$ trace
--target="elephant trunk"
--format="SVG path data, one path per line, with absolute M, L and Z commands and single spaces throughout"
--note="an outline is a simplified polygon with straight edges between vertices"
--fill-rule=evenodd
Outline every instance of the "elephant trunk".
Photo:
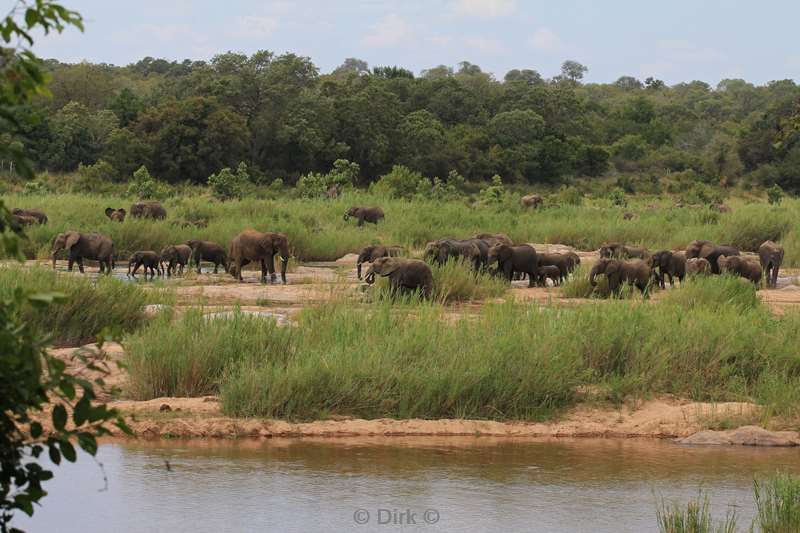
M 348 221 L 350 217 L 351 216 L 347 213 L 346 212 L 343 216 L 343 220 L 346 221 Z
M 367 274 L 365 278 L 365 282 L 370 285 L 372 285 L 375 281 L 375 272 L 371 270 L 367 273 Z
M 598 274 L 598 270 L 596 266 L 591 269 L 590 273 L 589 280 L 591 286 L 594 287 L 598 284 L 595 280 L 596 275 Z
M 62 248 L 58 247 L 54 247 L 52 250 L 52 266 L 54 270 L 56 267 L 57 256 L 59 252 L 60 252 Z
M 288 264 L 289 259 L 289 255 L 288 244 L 281 247 L 280 251 L 281 271 L 281 275 L 282 283 L 286 285 L 286 272 Z

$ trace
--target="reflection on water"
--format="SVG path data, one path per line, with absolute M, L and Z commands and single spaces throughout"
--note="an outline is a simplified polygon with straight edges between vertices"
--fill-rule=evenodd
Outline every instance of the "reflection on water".
M 108 490 L 102 492 L 103 474 L 89 457 L 60 469 L 46 488 L 51 492 L 32 520 L 18 520 L 31 531 L 94 532 L 350 531 L 385 531 L 402 528 L 398 525 L 379 525 L 377 521 L 407 520 L 404 510 L 409 509 L 418 525 L 402 526 L 403 531 L 651 531 L 655 525 L 655 503 L 659 494 L 685 502 L 703 488 L 710 491 L 714 515 L 721 516 L 734 504 L 743 524 L 749 525 L 753 513 L 752 478 L 779 470 L 800 472 L 800 450 L 788 449 L 685 447 L 659 441 L 585 440 L 520 441 L 483 438 L 394 438 L 387 439 L 283 440 L 228 442 L 126 442 L 101 445 L 99 456 L 108 478 Z

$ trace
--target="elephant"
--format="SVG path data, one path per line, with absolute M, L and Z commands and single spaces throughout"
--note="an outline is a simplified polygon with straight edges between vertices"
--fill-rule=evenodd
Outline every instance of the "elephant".
M 634 213 L 630 212 L 625 212 L 623 215 L 623 220 L 632 220 L 637 217 L 636 216 Z
M 686 275 L 690 276 L 702 274 L 708 274 L 711 272 L 711 268 L 710 264 L 707 259 L 701 258 L 692 258 L 686 260 Z
M 167 263 L 166 269 L 162 268 L 168 277 L 176 273 L 176 264 L 178 267 L 177 272 L 179 275 L 183 275 L 184 267 L 190 262 L 192 254 L 192 248 L 185 244 L 179 244 L 177 245 L 169 245 L 161 250 L 161 261 Z
M 489 249 L 488 256 L 488 264 L 490 265 L 497 261 L 499 272 L 500 270 L 510 283 L 513 278 L 514 273 L 518 272 L 527 274 L 529 279 L 529 287 L 534 287 L 537 277 L 539 262 L 537 253 L 533 247 L 529 245 L 511 246 L 504 244 L 496 244 Z
M 667 250 L 662 250 L 652 254 L 650 264 L 655 278 L 662 289 L 665 289 L 665 276 L 669 277 L 670 287 L 674 286 L 674 278 L 677 278 L 682 284 L 686 274 L 686 256 L 685 252 L 675 252 Z
M 708 260 L 713 274 L 719 274 L 720 270 L 718 263 L 718 258 L 724 256 L 737 256 L 741 254 L 738 249 L 732 246 L 720 245 L 716 245 L 710 241 L 704 240 L 694 240 L 686 247 L 686 255 L 687 259 L 695 258 L 699 257 Z
M 560 284 L 561 276 L 560 270 L 557 266 L 551 265 L 544 266 L 539 266 L 537 270 L 537 282 L 541 287 L 546 287 L 546 280 L 548 279 L 552 280 L 554 286 L 558 286 Z
M 47 224 L 48 220 L 47 215 L 43 212 L 39 210 L 35 209 L 27 209 L 15 208 L 11 210 L 12 215 L 31 217 L 35 218 L 39 224 Z
M 202 229 L 207 227 L 208 223 L 207 221 L 202 219 L 193 221 L 186 220 L 180 219 L 174 219 L 169 224 L 175 227 L 194 228 Z
M 589 280 L 592 287 L 596 286 L 595 277 L 599 274 L 604 274 L 607 278 L 610 291 L 614 294 L 619 295 L 623 284 L 628 283 L 632 284 L 638 288 L 646 298 L 651 276 L 651 269 L 647 262 L 640 259 L 621 261 L 616 259 L 602 258 L 595 263 L 590 272 Z
M 566 256 L 567 260 L 567 269 L 568 273 L 572 273 L 581 264 L 581 260 L 577 253 L 572 251 L 568 251 L 560 255 Z
M 602 244 L 599 250 L 599 254 L 601 258 L 618 258 L 622 256 L 622 250 L 623 246 L 621 243 L 613 242 L 609 242 Z
M 269 274 L 271 283 L 276 282 L 276 276 L 274 262 L 274 256 L 280 252 L 282 284 L 286 284 L 286 271 L 289 259 L 289 246 L 287 234 L 272 232 L 259 232 L 253 229 L 248 229 L 243 231 L 232 240 L 230 247 L 230 266 L 229 271 L 231 275 L 242 282 L 242 267 L 251 262 L 261 262 L 261 283 L 267 283 L 267 274 Z
M 362 263 L 371 263 L 375 260 L 381 257 L 397 257 L 403 255 L 405 252 L 404 248 L 397 246 L 369 245 L 363 248 L 359 254 L 356 265 L 357 269 L 357 277 L 360 281 L 362 278 Z
M 53 268 L 55 268 L 57 254 L 64 249 L 68 251 L 68 271 L 72 271 L 73 263 L 77 262 L 80 273 L 84 273 L 83 258 L 99 261 L 99 268 L 101 273 L 111 274 L 115 266 L 114 255 L 114 247 L 112 239 L 106 236 L 96 233 L 87 234 L 74 231 L 57 234 L 53 242 L 52 255 Z
M 376 224 L 385 217 L 383 210 L 379 207 L 365 207 L 353 206 L 348 209 L 343 218 L 346 222 L 350 217 L 354 217 L 358 219 L 357 227 L 362 227 L 365 221 Z
M 137 251 L 132 254 L 129 259 L 127 276 L 135 278 L 138 270 L 140 266 L 144 266 L 145 280 L 149 269 L 152 278 L 154 278 L 157 272 L 160 277 L 162 275 L 161 258 L 155 251 Z
M 12 226 L 16 228 L 21 228 L 26 226 L 30 226 L 39 224 L 38 220 L 34 217 L 26 215 L 21 215 L 11 214 L 11 220 Z
M 758 287 L 762 277 L 762 269 L 760 264 L 749 260 L 741 256 L 720 256 L 717 261 L 721 272 L 726 272 L 735 274 L 748 280 Z
M 520 202 L 523 207 L 536 209 L 540 208 L 543 204 L 543 199 L 541 195 L 535 194 L 530 194 L 521 197 Z
M 185 243 L 191 248 L 192 252 L 191 258 L 193 258 L 197 269 L 197 274 L 201 273 L 201 262 L 206 261 L 214 263 L 214 274 L 218 274 L 218 268 L 221 264 L 226 272 L 228 272 L 228 261 L 227 254 L 224 248 L 215 242 L 199 240 L 190 240 Z
M 161 203 L 156 201 L 148 201 L 144 202 L 137 202 L 132 205 L 130 209 L 131 216 L 135 218 L 149 218 L 161 220 L 166 218 L 167 213 Z
M 482 265 L 486 264 L 483 257 L 488 257 L 488 248 L 484 242 L 478 239 L 459 240 L 448 238 L 427 243 L 424 253 L 424 258 L 429 261 L 441 265 L 445 264 L 448 260 L 462 258 L 466 261 L 471 262 L 476 270 L 480 269 Z M 487 255 L 484 255 L 484 247 Z
M 109 207 L 105 209 L 105 215 L 113 221 L 122 222 L 124 221 L 126 215 L 126 211 L 123 207 L 117 209 Z
M 769 239 L 760 245 L 758 252 L 760 262 L 765 278 L 767 288 L 776 288 L 778 275 L 784 256 L 784 248 Z
M 419 260 L 394 257 L 381 257 L 372 262 L 365 276 L 365 281 L 370 285 L 374 283 L 376 274 L 385 277 L 389 277 L 392 292 L 413 291 L 419 290 L 424 297 L 430 298 L 433 291 L 433 279 L 432 272 L 428 264 Z
M 503 234 L 493 234 L 483 233 L 472 236 L 471 239 L 476 239 L 485 242 L 488 247 L 494 246 L 494 245 L 499 243 L 506 244 L 509 246 L 513 246 L 513 242 L 507 235 Z
M 538 266 L 554 266 L 558 268 L 560 273 L 560 277 L 559 281 L 562 282 L 566 279 L 570 271 L 570 264 L 574 263 L 574 258 L 569 256 L 557 253 L 538 253 Z

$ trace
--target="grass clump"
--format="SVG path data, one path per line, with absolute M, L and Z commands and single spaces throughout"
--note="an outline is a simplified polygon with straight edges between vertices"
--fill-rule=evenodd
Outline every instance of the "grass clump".
M 509 287 L 508 283 L 499 276 L 495 276 L 486 272 L 475 272 L 470 265 L 460 261 L 451 260 L 443 265 L 432 265 L 434 288 L 434 299 L 442 303 L 480 300 L 502 296 Z
M 281 351 L 284 347 L 282 331 L 278 329 L 274 320 L 246 315 L 237 310 L 231 314 L 218 317 L 204 315 L 201 309 L 190 309 L 173 323 L 172 317 L 165 314 L 157 317 L 137 334 L 129 337 L 124 342 L 131 379 L 129 393 L 133 399 L 149 399 L 162 396 L 200 396 L 218 393 L 221 375 L 230 364 L 257 353 L 264 355 Z
M 699 307 L 717 309 L 735 308 L 742 310 L 750 310 L 757 309 L 762 305 L 757 295 L 755 286 L 743 279 L 729 275 L 719 276 L 697 276 L 688 279 L 679 289 L 667 291 L 663 298 L 663 302 L 678 305 L 687 309 L 693 309 Z
M 149 293 L 136 286 L 110 277 L 102 276 L 94 282 L 84 276 L 74 275 L 58 275 L 52 270 L 41 267 L 26 268 L 15 266 L 0 267 L 0 298 L 8 298 L 12 291 L 20 289 L 32 293 L 55 292 L 67 296 L 63 302 L 41 309 L 31 307 L 25 309 L 25 319 L 44 335 L 48 335 L 56 345 L 72 346 L 91 342 L 104 328 L 120 333 L 133 331 L 144 322 L 144 306 L 154 300 L 165 301 L 169 297 L 162 293 Z
M 765 480 L 754 482 L 754 491 L 757 513 L 754 523 L 762 531 L 766 533 L 787 533 L 800 531 L 800 479 L 787 474 L 779 473 Z
M 697 498 L 689 501 L 685 508 L 681 506 L 676 502 L 668 503 L 662 499 L 656 510 L 658 528 L 661 533 L 736 533 L 737 519 L 735 511 L 729 512 L 723 520 L 715 524 L 711 514 L 708 495 L 700 494 Z

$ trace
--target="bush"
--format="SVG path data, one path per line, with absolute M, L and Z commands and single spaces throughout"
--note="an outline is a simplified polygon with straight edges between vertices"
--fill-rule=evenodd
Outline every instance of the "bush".
M 128 192 L 129 195 L 134 196 L 140 199 L 146 199 L 155 198 L 157 191 L 157 184 L 150 174 L 146 167 L 143 164 L 139 169 L 134 172 L 133 177 L 129 183 Z
M 503 184 L 501 176 L 495 174 L 492 178 L 492 184 L 480 190 L 479 196 L 481 202 L 488 204 L 495 204 L 500 203 L 504 200 L 505 194 L 505 188 Z
M 724 195 L 722 191 L 704 183 L 695 183 L 681 195 L 681 199 L 684 203 L 691 204 L 715 204 L 722 203 L 724 199 Z
M 780 204 L 783 198 L 784 194 L 783 189 L 777 184 L 775 184 L 766 190 L 767 194 L 768 202 L 771 205 L 776 205 Z
M 708 496 L 701 493 L 697 499 L 690 500 L 684 509 L 676 502 L 669 504 L 662 498 L 656 512 L 658 525 L 660 533 L 735 533 L 737 520 L 735 511 L 728 514 L 723 521 L 715 525 L 711 514 Z
M 758 525 L 759 531 L 768 532 L 784 533 L 800 531 L 800 479 L 787 474 L 779 473 L 767 480 L 754 482 L 754 491 L 757 510 L 757 515 L 754 521 L 754 525 Z
M 224 168 L 217 173 L 211 175 L 208 179 L 208 184 L 211 188 L 213 196 L 221 200 L 229 200 L 235 198 L 241 198 L 246 186 L 249 181 L 249 176 L 246 164 L 242 161 L 239 165 L 235 174 L 228 168 Z
M 472 265 L 459 261 L 452 260 L 441 266 L 433 265 L 432 269 L 434 282 L 434 299 L 440 302 L 445 303 L 460 301 L 467 301 L 498 297 L 505 293 L 508 287 L 507 282 L 499 277 L 491 275 L 485 272 L 477 273 L 473 270 Z
M 395 165 L 389 173 L 383 176 L 369 188 L 377 193 L 383 194 L 397 198 L 410 198 L 417 192 L 420 180 L 424 177 L 419 172 L 413 171 L 407 167 L 402 165 Z
M 583 204 L 583 195 L 575 186 L 570 186 L 562 185 L 557 193 L 551 196 L 551 203 L 563 206 L 568 205 L 575 206 L 579 206 Z
M 39 181 L 27 181 L 23 188 L 22 194 L 28 196 L 42 195 L 48 192 L 45 184 Z
M 743 250 L 756 251 L 761 244 L 767 240 L 779 241 L 792 228 L 792 219 L 787 212 L 781 209 L 775 209 L 763 204 L 752 204 L 738 208 L 723 218 L 719 228 L 718 241 L 738 247 Z
M 326 174 L 314 173 L 314 172 L 301 176 L 295 186 L 299 196 L 306 198 L 325 198 L 329 189 L 335 185 L 340 192 L 347 188 L 352 188 L 356 181 L 360 172 L 360 167 L 357 163 L 349 161 L 345 159 L 339 159 L 334 162 L 332 170 Z
M 609 198 L 613 206 L 626 207 L 628 204 L 627 200 L 625 196 L 625 191 L 621 188 L 617 187 L 609 193 Z

